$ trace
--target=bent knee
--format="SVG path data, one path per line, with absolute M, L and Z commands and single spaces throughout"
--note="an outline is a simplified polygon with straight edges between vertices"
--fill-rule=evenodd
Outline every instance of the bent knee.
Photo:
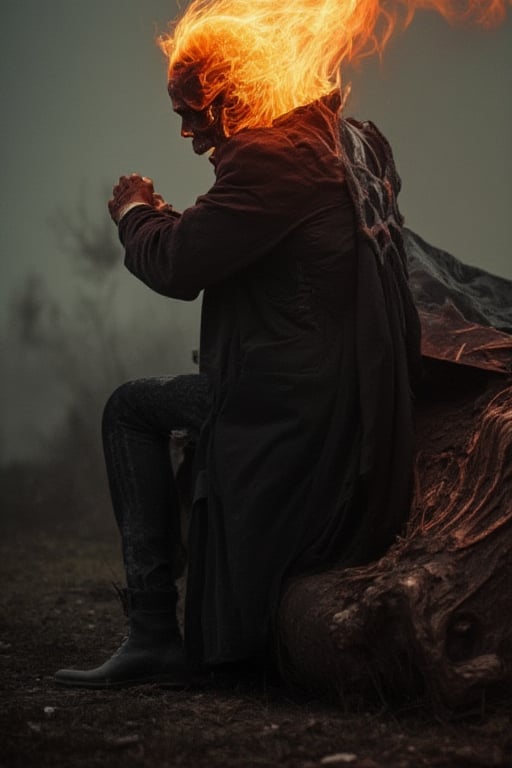
M 103 426 L 123 421 L 130 417 L 136 410 L 136 405 L 142 393 L 145 389 L 144 383 L 146 379 L 142 379 L 125 382 L 114 390 L 106 402 L 104 407 L 102 420 Z

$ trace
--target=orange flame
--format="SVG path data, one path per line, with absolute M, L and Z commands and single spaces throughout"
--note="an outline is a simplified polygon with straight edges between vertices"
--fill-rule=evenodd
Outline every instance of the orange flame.
M 270 125 L 278 116 L 321 97 L 341 85 L 340 68 L 343 62 L 382 51 L 396 28 L 406 28 L 418 8 L 435 10 L 452 22 L 471 20 L 485 27 L 497 25 L 505 17 L 507 0 L 194 0 L 168 34 L 159 38 L 159 44 L 169 60 L 169 77 L 177 68 L 196 68 L 204 97 L 203 107 L 209 105 L 220 93 L 224 93 L 224 128 L 228 136 L 244 128 Z

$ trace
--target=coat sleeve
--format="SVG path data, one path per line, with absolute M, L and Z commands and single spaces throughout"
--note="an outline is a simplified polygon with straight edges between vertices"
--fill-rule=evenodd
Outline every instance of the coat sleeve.
M 216 182 L 207 194 L 199 198 L 194 206 L 184 211 L 182 215 L 161 213 L 149 207 L 133 208 L 121 221 L 119 232 L 125 251 L 125 264 L 130 271 L 155 291 L 169 297 L 190 300 L 194 299 L 202 289 L 222 281 L 270 252 L 284 236 L 308 214 L 309 197 L 300 178 L 300 164 L 294 161 L 293 153 L 280 146 L 267 145 L 261 140 L 235 137 L 226 142 L 216 163 Z

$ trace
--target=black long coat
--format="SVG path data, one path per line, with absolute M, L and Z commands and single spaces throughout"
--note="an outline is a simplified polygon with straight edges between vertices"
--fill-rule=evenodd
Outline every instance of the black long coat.
M 213 157 L 216 179 L 212 189 L 181 215 L 160 213 L 144 206 L 131 210 L 119 225 L 128 269 L 157 292 L 177 299 L 193 299 L 204 288 L 200 356 L 201 371 L 209 376 L 212 411 L 203 429 L 197 453 L 196 498 L 192 514 L 187 602 L 186 639 L 192 656 L 212 664 L 261 654 L 267 644 L 284 576 L 332 562 L 355 564 L 381 555 L 401 528 L 407 514 L 410 485 L 412 438 L 408 362 L 418 351 L 417 318 L 409 303 L 402 257 L 396 248 L 383 259 L 384 249 L 362 232 L 361 204 L 342 141 L 348 129 L 352 154 L 360 154 L 365 127 L 340 123 L 335 106 L 323 99 L 278 119 L 272 127 L 242 131 L 217 148 Z M 375 177 L 392 203 L 397 189 L 390 190 L 386 167 L 375 167 Z

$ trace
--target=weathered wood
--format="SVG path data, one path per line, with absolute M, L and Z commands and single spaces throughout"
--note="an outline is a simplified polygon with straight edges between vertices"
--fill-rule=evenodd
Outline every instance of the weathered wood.
M 417 447 L 415 496 L 409 530 L 380 561 L 369 566 L 300 577 L 285 585 L 278 619 L 283 670 L 287 678 L 316 691 L 331 692 L 341 696 L 378 691 L 384 696 L 428 696 L 437 712 L 443 713 L 473 706 L 485 692 L 512 682 L 512 377 L 496 373 L 488 349 L 481 369 L 430 360 L 425 390 L 417 406 Z

